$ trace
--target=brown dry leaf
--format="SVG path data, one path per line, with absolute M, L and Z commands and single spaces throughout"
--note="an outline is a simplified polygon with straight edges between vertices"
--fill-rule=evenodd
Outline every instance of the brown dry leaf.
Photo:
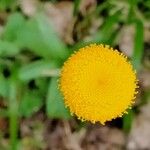
M 128 26 L 124 26 L 121 32 L 119 42 L 119 47 L 122 52 L 128 56 L 131 57 L 133 52 L 134 35 L 134 26 L 130 26 L 132 25 Z
M 0 131 L 5 132 L 7 132 L 8 128 L 8 123 L 6 119 L 4 118 L 0 118 Z
M 44 8 L 45 12 L 48 17 L 50 22 L 54 27 L 54 28 L 58 34 L 65 42 L 69 44 L 73 44 L 74 40 L 73 42 L 72 35 L 74 23 L 73 14 L 73 3 L 68 1 L 62 1 L 64 2 L 60 2 L 56 4 L 51 4 L 53 3 L 48 2 L 44 4 Z
M 38 1 L 38 0 L 20 0 L 19 3 L 20 1 L 20 6 L 22 10 L 23 13 L 28 16 L 32 16 L 35 15 L 36 11 L 37 13 Z
M 97 126 L 95 129 L 95 127 L 88 130 L 87 134 L 84 141 L 83 140 L 83 145 L 84 149 L 89 150 L 122 150 L 125 144 L 125 137 L 124 133 L 120 130 L 116 128 L 110 128 L 106 126 L 104 127 Z
M 53 120 L 48 122 L 47 123 L 47 128 L 44 135 L 45 137 L 46 142 L 47 140 L 47 145 L 46 149 L 49 150 L 78 150 L 82 150 L 80 146 L 82 140 L 85 135 L 85 129 L 81 130 L 77 132 L 76 131 L 74 132 L 70 131 L 72 130 L 71 127 L 70 122 L 66 121 Z
M 132 129 L 129 135 L 128 141 L 127 144 L 127 149 L 132 150 L 138 150 L 136 149 L 143 150 L 150 149 L 150 103 L 148 103 L 148 104 L 144 106 L 141 108 L 141 112 L 135 119 L 133 123 Z
M 72 133 L 71 130 L 69 123 L 66 121 L 64 121 L 64 129 L 66 138 L 64 138 L 64 142 L 66 146 L 67 149 L 70 150 L 70 149 L 73 150 L 82 150 L 81 146 L 81 142 L 83 139 L 85 135 L 86 131 L 83 127 L 79 132 L 76 132 Z
M 66 138 L 63 125 L 61 124 L 63 123 L 57 120 L 51 120 L 53 121 L 48 121 L 46 125 L 45 133 L 44 136 L 46 137 L 44 137 L 47 144 L 46 149 L 47 150 L 62 150 L 66 149 L 64 145 L 64 141 L 65 139 L 63 138 Z
M 2 140 L 0 136 L 0 148 L 2 150 L 8 150 L 9 148 L 9 140 L 4 138 L 2 138 Z
M 21 124 L 20 125 L 21 142 L 20 147 L 21 150 L 34 150 L 45 149 L 46 144 L 44 138 L 44 121 L 43 123 L 44 117 L 42 113 L 37 114 L 31 118 L 22 120 Z
M 150 42 L 150 24 L 148 27 L 147 25 L 144 29 L 144 41 L 148 43 Z
M 5 12 L 0 12 L 0 38 L 2 35 L 4 30 L 4 26 L 5 22 L 7 19 L 8 14 Z
M 95 0 L 81 0 L 80 7 L 80 12 L 84 15 L 88 14 L 86 13 L 93 10 L 96 8 L 97 1 Z
M 7 132 L 8 128 L 8 120 L 6 118 L 2 117 L 0 119 L 0 133 L 2 131 L 3 132 Z M 0 99 L 0 109 L 3 109 L 1 108 L 6 109 L 7 108 L 6 101 L 1 98 Z
M 0 25 L 3 25 L 7 19 L 8 15 L 8 13 L 6 12 L 2 12 L 4 11 L 0 12 Z
M 144 53 L 143 60 L 143 64 L 145 68 L 149 69 L 150 72 L 150 44 L 149 43 L 145 43 L 144 48 Z
M 139 73 L 139 77 L 140 83 L 144 89 L 149 89 L 150 87 L 150 71 L 145 69 L 142 69 Z
M 79 9 L 80 15 L 77 16 L 75 25 L 74 29 L 75 37 L 77 41 L 83 40 L 87 41 L 87 42 L 92 40 L 93 35 L 95 35 L 95 34 L 102 23 L 103 22 L 101 17 L 97 17 L 96 13 L 95 15 L 96 4 L 97 6 L 97 1 L 95 0 L 81 0 L 80 6 Z

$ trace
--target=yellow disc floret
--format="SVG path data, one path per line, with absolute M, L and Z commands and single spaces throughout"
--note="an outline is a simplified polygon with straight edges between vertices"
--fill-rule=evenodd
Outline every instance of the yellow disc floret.
M 92 44 L 92 45 L 82 48 L 71 56 L 65 63 L 63 67 L 61 72 L 60 83 L 60 89 L 64 97 L 65 102 L 66 106 L 70 108 L 71 113 L 73 113 L 77 115 L 79 119 L 87 120 L 94 122 L 100 121 L 103 125 L 106 121 L 109 121 L 117 117 L 121 117 L 123 113 L 125 113 L 127 108 L 131 106 L 134 101 L 135 96 L 136 92 L 137 82 L 135 72 L 132 67 L 126 56 L 116 50 L 114 50 L 108 46 Z

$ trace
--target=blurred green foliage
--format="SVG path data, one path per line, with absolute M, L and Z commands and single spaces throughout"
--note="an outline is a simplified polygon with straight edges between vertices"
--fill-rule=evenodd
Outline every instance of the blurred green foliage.
M 2 101 L 5 101 L 7 108 L 1 109 L 0 112 L 0 117 L 5 116 L 9 117 L 11 150 L 15 150 L 17 147 L 17 136 L 19 119 L 22 117 L 30 117 L 41 109 L 44 109 L 48 117 L 57 118 L 70 119 L 70 112 L 65 108 L 62 96 L 59 91 L 57 82 L 60 70 L 64 62 L 73 51 L 89 43 L 102 43 L 109 44 L 115 47 L 118 43 L 117 39 L 123 25 L 133 25 L 135 29 L 134 51 L 131 59 L 135 68 L 140 71 L 141 62 L 143 54 L 144 42 L 143 36 L 144 32 L 144 21 L 150 19 L 149 10 L 150 12 L 150 2 L 147 0 L 143 2 L 142 0 L 130 0 L 126 1 L 112 0 L 107 0 L 97 5 L 96 9 L 86 16 L 85 15 L 83 21 L 88 27 L 88 20 L 92 18 L 97 18 L 101 17 L 104 21 L 96 33 L 88 40 L 77 39 L 74 45 L 67 45 L 60 39 L 54 31 L 53 27 L 42 12 L 42 11 L 28 19 L 22 12 L 17 9 L 18 5 L 17 1 L 11 0 L 0 0 L 0 11 L 4 12 L 9 8 L 10 12 L 6 21 L 2 35 L 0 35 L 0 96 Z M 130 129 L 134 114 L 134 110 L 126 116 L 125 115 L 123 128 L 126 132 Z M 74 11 L 72 12 L 75 18 L 78 19 L 79 12 L 80 0 L 74 0 Z M 140 10 L 139 7 L 142 3 L 144 9 Z M 124 8 L 127 12 L 127 16 L 123 12 Z M 120 7 L 119 3 L 123 3 Z M 102 15 L 105 11 L 106 15 Z

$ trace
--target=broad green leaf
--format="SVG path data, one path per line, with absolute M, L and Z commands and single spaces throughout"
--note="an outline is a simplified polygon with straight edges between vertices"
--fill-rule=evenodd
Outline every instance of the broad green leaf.
M 19 54 L 20 49 L 13 43 L 6 41 L 4 41 L 0 40 L 0 56 L 15 56 L 18 52 Z
M 58 60 L 63 60 L 67 58 L 69 53 L 67 48 L 64 44 L 58 37 L 54 31 L 53 27 L 52 26 L 44 16 L 40 14 L 26 22 L 26 26 L 23 30 L 22 29 L 18 35 L 18 44 L 22 45 L 22 47 L 25 47 L 29 49 L 35 53 L 46 58 L 50 59 L 50 58 Z
M 13 13 L 15 14 L 11 14 L 8 18 L 6 25 L 4 29 L 4 34 L 3 36 L 4 40 L 10 41 L 14 41 L 14 42 L 16 41 L 18 37 L 17 37 L 20 32 L 20 30 L 24 30 L 25 22 L 25 20 L 22 14 L 18 13 Z
M 27 48 L 31 51 L 38 55 L 49 59 L 51 58 L 59 61 L 67 58 L 69 54 L 69 52 L 66 46 L 65 45 L 59 38 L 54 31 L 53 27 L 44 15 L 39 14 L 36 16 L 27 20 L 20 14 L 18 13 L 16 13 L 9 16 L 4 32 L 5 31 L 3 36 L 4 40 L 12 41 L 21 48 Z
M 58 89 L 58 84 L 57 82 L 58 78 L 54 77 L 52 77 L 50 82 L 48 91 L 46 106 L 47 115 L 50 117 L 57 118 L 66 118 L 64 119 L 70 118 L 70 114 L 67 108 L 65 108 L 63 98 Z
M 41 35 L 40 31 L 39 31 L 37 23 L 35 19 L 31 18 L 30 20 L 26 21 L 26 22 L 22 30 L 20 30 L 20 31 L 17 35 L 17 44 L 21 46 L 22 48 L 26 48 L 28 49 L 35 54 L 43 57 L 51 59 L 49 58 L 51 58 L 51 54 L 48 48 L 45 44 Z
M 33 115 L 33 113 L 37 112 L 41 107 L 43 103 L 41 98 L 37 92 L 35 91 L 26 91 L 24 95 L 23 95 L 21 100 L 20 103 L 19 108 L 19 112 L 20 116 L 29 117 L 32 115 Z
M 20 79 L 24 81 L 26 81 L 40 77 L 47 76 L 48 72 L 49 74 L 49 76 L 58 76 L 59 72 L 58 74 L 58 69 L 56 64 L 55 63 L 42 60 L 41 61 L 37 61 L 27 65 L 25 65 L 21 68 L 20 69 L 18 73 L 18 75 L 19 79 Z
M 138 20 L 136 20 L 135 23 L 135 32 L 136 30 L 134 41 L 134 49 L 132 58 L 132 62 L 135 68 L 136 69 L 138 69 L 136 70 L 140 69 L 141 61 L 143 56 L 144 44 L 144 29 L 142 21 Z
M 58 58 L 57 57 L 62 59 L 66 59 L 68 56 L 69 55 L 68 50 L 66 46 L 64 44 L 58 37 L 54 31 L 53 27 L 52 26 L 44 16 L 39 14 L 36 18 L 35 18 L 40 32 L 43 40 L 45 44 L 48 48 L 50 52 L 52 57 L 54 58 Z

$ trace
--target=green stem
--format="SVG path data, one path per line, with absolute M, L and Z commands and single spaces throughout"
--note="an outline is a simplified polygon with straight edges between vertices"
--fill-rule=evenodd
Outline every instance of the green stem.
M 17 91 L 16 84 L 13 82 L 10 83 L 9 99 L 9 128 L 10 132 L 9 130 L 10 136 L 10 149 L 12 150 L 16 150 L 17 148 L 17 136 L 18 132 L 17 134 L 18 128 L 18 110 L 17 95 Z

